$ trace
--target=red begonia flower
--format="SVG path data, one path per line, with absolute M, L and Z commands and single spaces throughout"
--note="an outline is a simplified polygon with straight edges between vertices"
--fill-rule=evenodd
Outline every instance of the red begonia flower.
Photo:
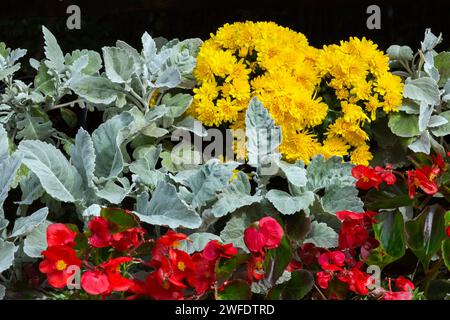
M 72 275 L 66 271 L 71 266 L 80 266 L 82 262 L 78 258 L 74 249 L 70 247 L 66 246 L 53 246 L 42 252 L 44 259 L 39 265 L 39 270 L 43 273 L 47 274 L 48 281 L 50 285 L 56 288 L 64 288 L 67 284 L 67 280 Z
M 344 253 L 340 251 L 331 251 L 333 252 L 328 252 L 321 254 L 318 261 L 323 270 L 331 271 L 335 271 L 342 270 L 341 266 L 344 266 L 344 263 L 346 258 Z
M 161 278 L 158 272 L 151 272 L 145 281 L 145 293 L 149 296 L 156 300 L 179 300 L 183 299 L 184 295 L 183 294 L 184 286 L 179 286 L 174 284 L 166 279 Z
M 401 276 L 396 279 L 395 280 L 395 285 L 399 290 L 404 291 L 413 291 L 415 287 L 412 281 L 409 280 L 402 276 Z
M 137 248 L 142 242 L 144 234 L 145 234 L 145 230 L 141 228 L 132 228 L 112 235 L 111 244 L 113 248 L 120 252 L 123 252 L 128 250 Z
M 362 295 L 368 295 L 368 290 L 367 286 L 371 278 L 369 274 L 364 273 L 357 268 L 352 268 L 341 273 L 337 276 L 339 280 L 347 284 L 349 290 L 357 294 Z
M 252 255 L 247 265 L 247 280 L 249 283 L 263 279 L 265 277 L 264 262 L 264 257 L 265 256 L 257 254 L 259 255 Z
M 319 273 L 318 271 L 316 275 L 317 283 L 322 289 L 326 289 L 328 288 L 328 284 L 332 277 L 330 273 L 329 272 L 325 272 L 321 271 Z
M 244 241 L 246 245 L 250 252 L 254 253 L 261 252 L 263 249 L 265 245 L 267 240 L 266 235 L 262 233 L 257 229 L 254 227 L 250 227 L 244 230 Z
M 385 300 L 411 300 L 413 296 L 411 292 L 407 291 L 394 292 L 388 291 L 384 293 L 383 298 Z
M 248 249 L 253 253 L 260 253 L 264 248 L 269 249 L 273 249 L 278 247 L 284 234 L 283 230 L 279 223 L 272 217 L 263 217 L 258 223 L 258 227 L 251 226 L 244 231 L 244 241 Z
M 368 232 L 365 228 L 364 221 L 366 214 L 362 213 L 357 213 L 349 211 L 342 211 L 336 213 L 337 218 L 343 221 L 341 228 L 339 232 L 339 249 L 354 248 L 359 247 L 363 245 L 367 240 L 369 236 Z M 371 218 L 371 215 L 368 216 Z
M 205 258 L 203 254 L 199 253 L 192 254 L 192 260 L 194 267 L 194 271 L 189 273 L 187 280 L 190 286 L 194 288 L 197 294 L 201 295 L 205 293 L 213 284 L 215 280 L 215 260 L 209 260 Z
M 435 154 L 437 155 L 432 155 L 433 163 L 436 166 L 443 170 L 445 167 L 445 163 L 441 155 L 439 154 Z
M 391 185 L 395 184 L 396 180 L 397 180 L 396 177 L 393 172 L 393 165 L 391 164 L 387 164 L 385 167 L 385 168 L 379 166 L 375 167 L 375 170 L 377 173 L 381 178 L 387 185 Z
M 68 246 L 72 247 L 75 246 L 75 240 L 77 233 L 69 228 L 64 224 L 59 223 L 55 223 L 48 226 L 46 234 L 47 241 L 48 247 L 57 246 Z
M 450 227 L 449 225 L 446 229 L 446 233 L 449 238 L 450 236 Z
M 352 172 L 353 177 L 358 180 L 355 185 L 360 189 L 367 190 L 374 187 L 374 188 L 378 189 L 383 180 L 381 176 L 377 172 L 376 170 L 370 167 L 361 165 L 356 165 L 358 166 L 353 167 Z
M 430 181 L 429 176 L 431 172 L 421 169 L 411 170 L 407 171 L 407 177 L 408 175 L 407 181 L 409 188 L 409 196 L 412 200 L 415 195 L 415 190 L 418 188 L 422 189 L 426 194 L 431 195 L 435 194 L 438 190 L 438 187 L 435 181 Z
M 99 295 L 103 294 L 108 291 L 110 284 L 107 276 L 102 272 L 97 270 L 95 271 L 88 271 L 83 274 L 81 278 L 81 285 L 84 290 L 89 294 L 94 295 Z
M 95 248 L 102 248 L 110 246 L 112 237 L 109 227 L 109 222 L 102 217 L 95 217 L 88 222 L 88 227 L 91 232 L 91 236 L 89 238 L 89 244 Z
M 238 253 L 237 248 L 234 247 L 233 244 L 222 244 L 220 243 L 216 240 L 212 240 L 207 243 L 207 244 L 203 250 L 203 254 L 204 258 L 211 261 L 215 261 L 220 257 L 226 258 L 230 258 Z

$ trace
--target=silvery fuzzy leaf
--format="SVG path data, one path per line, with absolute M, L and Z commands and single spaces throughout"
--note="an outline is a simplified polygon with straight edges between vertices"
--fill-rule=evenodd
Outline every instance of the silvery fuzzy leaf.
M 102 61 L 101 57 L 99 53 L 95 51 L 83 49 L 84 50 L 76 50 L 71 53 L 65 55 L 65 64 L 70 67 L 82 56 L 88 56 L 88 63 L 80 70 L 82 74 L 87 75 L 97 75 L 102 66 Z
M 11 50 L 7 60 L 7 64 L 10 66 L 12 66 L 20 59 L 26 55 L 27 51 L 28 50 L 22 49 L 13 49 L 15 50 Z
M 413 59 L 413 53 L 412 49 L 408 46 L 391 45 L 387 50 L 386 52 L 391 60 L 402 60 L 409 61 Z
M 203 137 L 207 136 L 208 134 L 206 130 L 203 126 L 201 122 L 197 120 L 192 117 L 188 116 L 173 126 L 176 129 L 183 130 L 191 132 L 198 136 Z
M 100 76 L 85 76 L 71 82 L 69 87 L 78 95 L 83 98 L 92 103 L 101 104 L 110 104 L 116 100 L 119 94 L 123 92 L 122 87 L 118 84 L 113 82 L 107 78 Z
M 198 232 L 200 233 L 195 233 L 191 234 L 188 236 L 188 240 L 184 240 L 180 242 L 178 249 L 186 252 L 189 254 L 194 254 L 192 253 L 203 251 L 203 250 L 208 242 L 212 240 L 216 240 L 220 242 L 222 242 L 221 238 L 215 234 L 203 232 Z
M 307 210 L 313 203 L 315 199 L 314 193 L 310 191 L 306 191 L 302 194 L 292 196 L 286 192 L 280 190 L 272 189 L 266 194 L 266 198 L 270 201 L 279 212 L 286 215 L 290 215 L 303 210 Z
M 141 38 L 142 43 L 143 47 L 143 55 L 146 61 L 150 61 L 155 58 L 153 57 L 156 55 L 156 51 L 157 51 L 155 42 L 151 36 L 150 36 L 146 31 Z
M 131 191 L 134 185 L 131 185 L 126 177 L 118 178 L 117 181 L 122 185 L 120 186 L 112 180 L 108 180 L 103 187 L 99 188 L 96 192 L 97 196 L 106 200 L 113 204 L 120 204 Z
M 306 176 L 306 170 L 304 169 L 304 165 L 302 162 L 294 164 L 291 164 L 280 160 L 276 162 L 278 166 L 284 174 L 288 181 L 293 185 L 297 187 L 301 187 L 305 186 L 307 181 Z
M 246 114 L 246 132 L 247 142 L 248 164 L 255 167 L 260 167 L 265 163 L 265 159 L 277 152 L 278 147 L 281 142 L 281 130 L 279 126 L 276 126 L 274 121 L 267 110 L 257 98 L 253 98 L 250 102 Z
M 405 98 L 404 98 L 402 102 L 402 104 L 399 108 L 399 110 L 404 112 L 407 114 L 419 115 L 420 113 L 420 105 L 413 100 Z
M 425 53 L 424 58 L 425 62 L 423 67 L 425 72 L 434 80 L 437 82 L 439 81 L 440 75 L 438 70 L 435 66 L 434 61 L 434 57 L 435 53 L 430 51 L 429 51 Z
M 216 159 L 211 159 L 194 174 L 189 177 L 186 181 L 186 186 L 188 186 L 193 194 L 193 200 L 191 204 L 194 208 L 201 207 L 213 200 L 217 197 L 217 193 L 223 190 L 228 185 L 232 175 L 232 171 L 238 164 L 233 165 L 223 164 Z
M 449 111 L 442 112 L 439 116 L 447 120 L 447 123 L 439 126 L 437 127 L 433 127 L 431 130 L 432 133 L 437 137 L 441 137 L 445 136 L 450 135 L 450 109 Z
M 92 133 L 92 138 L 95 150 L 96 157 L 95 170 L 95 175 L 98 177 L 102 177 L 109 179 L 117 176 L 122 171 L 124 164 L 124 159 L 121 148 L 121 145 L 127 137 L 127 130 L 133 119 L 132 115 L 126 112 L 125 112 L 115 116 L 102 124 Z
M 419 131 L 422 132 L 428 127 L 428 124 L 432 114 L 434 110 L 434 107 L 424 102 L 421 102 L 420 106 L 419 125 Z
M 6 219 L 2 217 L 0 217 L 0 237 L 1 235 L 1 231 L 2 231 L 8 227 L 9 223 L 10 222 Z
M 201 224 L 202 220 L 199 215 L 182 200 L 179 197 L 174 186 L 165 182 L 160 182 L 153 193 L 150 201 L 148 201 L 148 194 L 145 192 L 138 196 L 136 204 L 136 214 L 142 222 L 154 225 L 163 225 L 172 228 L 184 227 L 192 229 L 198 228 Z
M 82 215 L 83 217 L 100 216 L 102 207 L 100 205 L 96 204 L 92 204 L 82 212 Z
M 324 223 L 320 223 L 316 221 L 312 221 L 311 226 L 311 230 L 306 237 L 303 243 L 311 243 L 318 247 L 323 248 L 334 248 L 338 246 L 338 234 L 331 228 Z
M 0 69 L 0 81 L 3 80 L 12 75 L 17 71 L 20 70 L 20 66 L 18 65 L 14 65 L 14 66 L 2 69 Z
M 440 102 L 440 94 L 438 86 L 435 80 L 429 77 L 424 77 L 420 78 L 411 80 L 410 78 L 406 79 L 403 91 L 403 97 L 413 99 L 432 105 L 438 105 Z
M 432 115 L 430 118 L 428 125 L 429 128 L 433 128 L 445 125 L 446 124 L 449 122 L 445 117 L 438 115 Z
M 169 111 L 165 115 L 172 118 L 176 118 L 180 116 L 185 112 L 192 102 L 193 99 L 191 95 L 187 94 L 179 93 L 174 95 L 167 93 L 162 97 L 161 102 Z
M 338 233 L 342 225 L 341 221 L 339 220 L 335 214 L 335 212 L 329 212 L 324 209 L 320 200 L 320 197 L 316 195 L 316 200 L 310 208 L 310 216 L 312 216 L 313 220 L 324 223 L 335 230 Z
M 17 237 L 26 235 L 30 233 L 37 227 L 45 221 L 49 212 L 48 208 L 44 207 L 35 212 L 31 215 L 26 217 L 20 217 L 16 219 L 13 230 L 12 231 L 8 238 Z
M 262 197 L 259 195 L 251 195 L 251 188 L 250 183 L 246 174 L 242 172 L 239 172 L 237 177 L 220 193 L 218 201 L 214 203 L 211 209 L 211 213 L 216 217 L 221 217 L 233 212 L 237 209 L 261 201 Z
M 176 67 L 169 67 L 164 70 L 158 74 L 156 81 L 154 85 L 155 87 L 160 88 L 173 88 L 177 87 L 180 83 L 181 81 L 181 77 L 180 73 Z
M 159 159 L 159 156 L 162 149 L 160 144 L 157 148 L 154 147 L 146 152 L 145 156 L 130 164 L 129 168 L 131 172 L 135 174 L 133 177 L 133 181 L 140 182 L 150 186 L 155 187 L 161 181 L 165 181 L 165 174 L 155 169 L 155 167 Z
M 5 296 L 6 290 L 5 286 L 4 286 L 0 284 L 0 300 L 3 300 Z
M 39 179 L 32 171 L 28 175 L 20 180 L 20 188 L 22 192 L 21 201 L 16 204 L 23 205 L 31 205 L 34 201 L 38 199 L 44 194 L 45 190 L 43 189 Z
M 430 136 L 428 131 L 424 131 L 419 138 L 412 143 L 408 146 L 411 150 L 417 153 L 422 152 L 429 155 L 431 146 Z
M 42 28 L 44 36 L 45 44 L 45 55 L 47 59 L 46 64 L 50 69 L 53 69 L 60 73 L 65 70 L 65 62 L 64 55 L 54 36 L 47 28 L 43 26 Z
M 8 194 L 11 185 L 15 178 L 17 170 L 19 169 L 22 159 L 22 155 L 15 154 L 0 163 L 0 217 L 3 217 L 3 204 Z
M 32 258 L 41 258 L 42 256 L 41 252 L 47 249 L 47 245 L 46 232 L 49 225 L 52 224 L 50 221 L 46 220 L 35 228 L 31 233 L 27 235 L 24 241 L 24 245 L 23 247 L 24 253 L 28 256 Z
M 116 42 L 116 47 L 120 48 L 126 51 L 128 55 L 132 58 L 134 62 L 135 74 L 139 77 L 142 73 L 143 65 L 143 61 L 141 56 L 137 50 L 125 42 L 120 40 L 119 40 L 117 41 Z
M 342 186 L 334 188 L 328 188 L 325 193 L 321 200 L 322 205 L 325 211 L 329 212 L 333 214 L 340 211 L 347 210 L 357 212 L 362 212 L 364 204 L 358 196 L 358 190 L 353 186 Z
M 6 131 L 2 125 L 0 125 L 0 163 L 1 163 L 7 159 L 9 158 L 9 144 L 8 135 Z
M 17 137 L 19 140 L 23 139 L 34 140 L 45 140 L 51 136 L 54 131 L 52 124 L 50 120 L 39 117 L 33 117 L 30 113 L 26 112 L 27 113 L 20 114 L 19 118 L 17 122 L 17 129 L 18 127 Z
M 354 186 L 356 181 L 351 172 L 353 165 L 349 163 L 343 162 L 342 158 L 334 156 L 326 160 L 321 154 L 312 159 L 306 170 L 307 170 L 307 189 L 311 191 L 316 192 L 323 188 L 327 189 L 338 186 L 342 187 L 347 186 Z
M 63 202 L 74 202 L 80 197 L 82 181 L 81 177 L 75 167 L 71 165 L 64 155 L 52 145 L 41 141 L 33 140 L 25 140 L 20 143 L 18 151 L 24 155 L 23 162 L 31 171 L 37 175 L 43 187 L 48 194 L 57 199 Z
M 37 60 L 33 58 L 30 58 L 29 61 L 30 66 L 37 71 L 38 70 L 40 66 L 40 62 Z
M 0 273 L 8 269 L 13 263 L 14 259 L 14 255 L 18 248 L 13 243 L 0 239 Z
M 96 157 L 93 141 L 91 137 L 87 131 L 80 127 L 75 137 L 75 143 L 70 147 L 70 151 L 71 159 L 72 163 L 78 171 L 81 176 L 83 182 L 84 188 L 92 187 L 93 183 Z
M 407 114 L 402 112 L 398 112 L 391 115 L 389 119 L 388 125 L 391 131 L 396 135 L 400 137 L 414 137 L 419 135 L 420 133 L 418 122 L 418 117 L 414 114 Z
M 118 83 L 128 83 L 135 72 L 135 66 L 133 57 L 129 55 L 127 51 L 123 49 L 115 47 L 102 47 L 105 66 L 106 76 L 113 82 Z
M 426 28 L 424 39 L 425 40 L 421 41 L 421 49 L 424 53 L 435 48 L 438 44 L 442 42 L 442 34 L 438 34 L 440 35 L 436 37 L 431 31 L 432 30 L 428 28 L 427 30 Z
M 182 143 L 174 147 L 173 151 L 163 151 L 160 156 L 162 160 L 161 164 L 164 169 L 169 172 L 175 173 L 179 171 L 187 170 L 192 169 L 196 167 L 200 164 L 202 160 L 202 156 L 201 152 L 192 147 L 190 144 Z

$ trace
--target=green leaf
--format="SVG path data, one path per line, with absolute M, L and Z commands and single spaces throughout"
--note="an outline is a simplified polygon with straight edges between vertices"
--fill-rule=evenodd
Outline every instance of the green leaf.
M 96 157 L 94 146 L 92 139 L 88 132 L 82 128 L 80 128 L 77 133 L 75 137 L 75 143 L 71 146 L 70 151 L 71 159 L 72 163 L 78 171 L 82 178 L 83 182 L 84 188 L 92 187 L 93 183 Z
M 386 52 L 391 60 L 402 60 L 409 61 L 413 59 L 413 53 L 412 49 L 408 46 L 391 45 L 387 50 Z
M 217 202 L 216 201 L 212 207 L 211 212 L 215 217 L 221 217 L 235 211 L 236 209 L 253 204 L 253 203 L 261 201 L 262 197 L 259 195 L 250 195 L 251 189 L 250 183 L 246 174 L 240 171 L 239 170 L 237 178 L 232 181 L 221 193 Z
M 298 270 L 291 272 L 291 279 L 287 283 L 281 284 L 273 288 L 268 294 L 267 299 L 274 300 L 300 300 L 304 298 L 311 290 L 314 284 L 314 278 L 312 274 L 307 270 Z
M 277 281 L 282 275 L 286 269 L 290 262 L 292 258 L 292 251 L 290 241 L 286 235 L 281 239 L 281 242 L 277 248 L 269 250 L 266 255 L 264 262 L 265 278 L 270 284 L 275 285 Z
M 441 52 L 434 57 L 434 63 L 436 68 L 438 69 L 440 76 L 439 83 L 438 81 L 439 86 L 444 86 L 447 81 L 449 80 L 450 76 L 450 52 Z
M 123 209 L 117 208 L 101 208 L 100 216 L 104 218 L 113 224 L 115 228 L 114 232 L 121 232 L 131 228 L 137 227 L 138 225 L 137 219 L 130 212 Z
M 35 141 L 27 140 L 21 142 L 18 149 L 20 153 L 24 154 L 23 162 L 39 179 L 43 187 L 49 195 L 63 202 L 73 202 L 80 197 L 82 180 L 80 175 L 74 166 L 72 166 L 62 153 L 52 145 L 41 141 L 33 140 Z
M 45 55 L 47 59 L 46 64 L 50 69 L 53 69 L 60 73 L 65 70 L 65 63 L 64 55 L 54 36 L 47 28 L 43 26 L 42 28 L 44 36 L 45 44 L 44 48 L 45 52 Z
M 8 238 L 17 237 L 26 235 L 30 233 L 37 227 L 45 221 L 47 217 L 49 211 L 47 207 L 45 207 L 40 209 L 31 215 L 26 217 L 20 217 L 16 219 L 12 232 Z
M 448 121 L 447 123 L 437 127 L 433 128 L 431 128 L 431 131 L 435 136 L 440 137 L 450 135 L 450 110 L 440 113 L 439 115 L 444 118 Z
M 78 122 L 78 118 L 75 112 L 67 108 L 61 108 L 60 110 L 61 116 L 67 125 L 71 128 L 73 128 L 77 126 Z
M 376 218 L 377 223 L 373 225 L 373 229 L 376 237 L 380 242 L 381 246 L 387 254 L 395 258 L 401 258 L 405 253 L 404 226 L 403 216 L 400 212 L 396 211 L 397 212 L 386 212 L 378 214 Z
M 303 243 L 313 243 L 316 247 L 327 248 L 334 248 L 338 246 L 338 234 L 331 228 L 324 223 L 321 223 L 316 221 L 312 221 L 311 226 L 311 230 L 306 237 Z
M 179 197 L 174 186 L 165 182 L 160 182 L 154 192 L 150 201 L 148 201 L 148 194 L 144 192 L 144 193 L 138 196 L 136 207 L 136 214 L 140 220 L 149 224 L 158 225 L 165 225 L 171 228 L 185 227 L 193 229 L 197 228 L 201 225 L 202 221 L 199 215 L 193 210 L 182 200 Z
M 99 104 L 110 104 L 116 100 L 119 93 L 123 93 L 122 87 L 118 84 L 114 83 L 107 78 L 99 76 L 86 76 L 75 79 L 77 80 L 70 82 L 70 88 L 78 95 L 83 98 L 92 103 Z
M 394 209 L 402 207 L 411 205 L 413 203 L 406 192 L 408 191 L 405 189 L 400 190 L 395 187 L 391 186 L 385 186 L 379 190 L 371 189 L 367 194 L 365 200 L 365 204 L 368 209 L 376 211 L 382 209 Z
M 126 112 L 117 115 L 100 125 L 92 134 L 92 138 L 96 156 L 95 171 L 95 175 L 98 177 L 102 177 L 109 179 L 117 176 L 122 171 L 124 164 L 124 158 L 122 152 L 121 146 L 127 136 L 127 128 L 133 120 L 132 115 Z
M 217 296 L 217 300 L 250 300 L 252 295 L 251 293 L 250 286 L 243 280 L 238 279 L 240 280 L 234 280 L 228 283 L 223 289 L 218 291 Z
M 426 77 L 411 80 L 409 77 L 405 82 L 403 90 L 403 97 L 413 99 L 433 105 L 438 105 L 440 102 L 440 95 L 438 86 L 436 82 L 432 78 Z
M 439 251 L 442 242 L 445 238 L 445 228 L 444 209 L 438 205 L 434 205 L 425 208 L 421 214 L 412 220 L 408 221 L 405 225 L 408 245 L 411 250 L 419 259 L 426 270 L 428 269 L 429 263 L 433 255 Z
M 27 235 L 24 241 L 24 245 L 23 247 L 24 253 L 28 256 L 32 258 L 38 258 L 42 257 L 42 253 L 47 247 L 47 243 L 46 234 L 48 226 L 52 224 L 50 221 L 45 221 L 38 225 L 31 233 Z
M 274 206 L 280 213 L 289 215 L 304 210 L 308 209 L 310 205 L 312 205 L 315 199 L 314 193 L 310 191 L 306 191 L 302 194 L 292 196 L 286 192 L 280 190 L 272 189 L 267 193 L 266 197 Z
M 0 239 L 0 273 L 8 269 L 13 263 L 14 259 L 14 255 L 18 248 L 13 243 Z
M 127 50 L 115 47 L 104 47 L 102 48 L 106 74 L 109 79 L 113 82 L 118 83 L 126 83 L 130 81 L 132 76 L 135 72 L 135 68 L 134 61 L 133 57 L 128 54 Z
M 46 95 L 51 97 L 55 97 L 57 93 L 56 85 L 55 81 L 55 77 L 49 74 L 49 70 L 46 64 L 42 62 L 41 62 L 40 66 L 38 70 L 37 74 L 34 79 L 34 87 L 41 92 Z
M 420 133 L 418 121 L 418 117 L 416 115 L 401 113 L 403 112 L 397 112 L 390 116 L 388 125 L 392 132 L 398 136 L 403 137 L 411 137 L 418 136 Z
M 275 125 L 275 123 L 268 111 L 257 98 L 253 98 L 250 102 L 246 114 L 246 128 L 247 146 L 248 164 L 258 168 L 267 162 L 272 155 L 278 154 L 277 150 L 281 142 L 281 128 Z
M 450 280 L 446 279 L 437 279 L 430 281 L 430 283 L 427 292 L 427 296 L 425 297 L 429 300 L 443 300 L 447 298 L 448 300 L 448 296 L 450 292 Z
M 446 238 L 448 239 L 443 240 L 441 246 L 442 255 L 446 266 L 450 271 L 450 238 Z

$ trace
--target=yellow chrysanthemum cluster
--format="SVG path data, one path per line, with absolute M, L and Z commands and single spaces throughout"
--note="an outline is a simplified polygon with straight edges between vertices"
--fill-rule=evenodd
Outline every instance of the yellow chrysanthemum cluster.
M 401 101 L 402 85 L 399 78 L 389 73 L 388 58 L 370 41 L 353 38 L 339 46 L 335 45 L 317 49 L 309 45 L 304 35 L 270 22 L 240 22 L 223 26 L 203 44 L 197 58 L 197 64 L 194 74 L 200 86 L 194 90 L 194 100 L 189 110 L 191 114 L 208 126 L 218 126 L 227 122 L 234 129 L 245 127 L 245 112 L 251 98 L 256 96 L 269 111 L 277 124 L 281 126 L 283 135 L 280 151 L 288 161 L 302 160 L 308 163 L 313 156 L 320 154 L 329 157 L 333 155 L 350 156 L 352 163 L 367 164 L 371 157 L 367 141 L 367 134 L 362 128 L 365 122 L 375 118 L 376 110 L 380 108 L 387 112 L 394 111 Z M 325 103 L 321 94 L 326 91 L 333 91 L 340 102 L 340 110 L 334 110 Z M 330 113 L 339 115 L 330 125 L 324 128 L 324 122 Z M 317 135 L 324 137 L 321 142 Z

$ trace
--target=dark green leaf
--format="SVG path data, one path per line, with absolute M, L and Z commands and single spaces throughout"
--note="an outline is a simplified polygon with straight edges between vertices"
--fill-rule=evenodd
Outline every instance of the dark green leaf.
M 251 297 L 251 293 L 250 286 L 243 280 L 234 280 L 226 285 L 223 289 L 218 292 L 217 296 L 217 300 L 249 300 Z

